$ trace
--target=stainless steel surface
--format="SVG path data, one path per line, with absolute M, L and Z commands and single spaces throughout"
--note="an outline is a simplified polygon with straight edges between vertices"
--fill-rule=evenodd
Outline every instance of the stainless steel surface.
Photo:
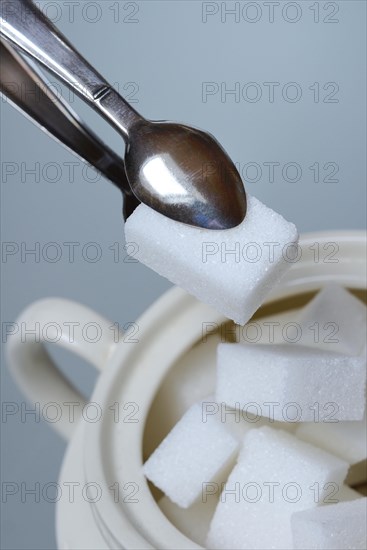
M 47 88 L 47 84 L 42 74 L 33 67 L 18 53 L 11 46 L 0 41 L 1 66 L 0 83 L 0 91 L 10 100 L 14 107 L 18 108 L 33 122 L 83 160 L 92 165 L 120 189 L 123 194 L 123 213 L 125 221 L 139 203 L 132 192 L 126 177 L 123 160 L 117 155 L 92 132 L 70 107 Z M 45 89 L 49 90 L 46 94 Z
M 133 126 L 130 133 L 131 146 L 127 148 L 125 155 L 126 172 L 134 191 L 141 201 L 161 213 L 178 221 L 210 229 L 225 229 L 233 227 L 242 222 L 246 213 L 246 197 L 241 179 L 234 165 L 226 153 L 212 136 L 202 131 L 184 125 L 167 122 L 154 122 L 143 121 Z
M 141 117 L 93 68 L 73 47 L 42 13 L 29 0 L 1 0 L 2 9 L 1 34 L 15 46 L 38 61 L 64 81 L 116 128 L 125 140 L 125 166 L 127 178 L 134 193 L 139 200 L 166 216 L 181 222 L 204 228 L 223 229 L 234 227 L 243 221 L 246 213 L 246 196 L 242 182 L 235 166 L 221 146 L 211 135 L 184 125 L 166 122 L 152 122 Z

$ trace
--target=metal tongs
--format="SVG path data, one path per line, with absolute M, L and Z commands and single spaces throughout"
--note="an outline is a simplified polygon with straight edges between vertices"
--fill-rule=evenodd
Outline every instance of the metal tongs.
M 230 229 L 244 221 L 247 207 L 246 195 L 241 178 L 233 162 L 214 137 L 207 132 L 178 123 L 148 120 L 138 113 L 72 45 L 31 0 L 0 0 L 1 12 L 0 18 L 1 24 L 0 35 L 8 44 L 2 48 L 5 54 L 5 72 L 2 77 L 2 90 L 12 101 L 52 135 L 77 154 L 99 169 L 122 190 L 125 196 L 125 215 L 132 211 L 140 201 L 167 217 L 196 227 L 210 229 Z M 43 92 L 45 80 L 34 67 L 25 62 L 23 55 L 36 61 L 59 78 L 117 130 L 125 142 L 125 153 L 123 161 L 101 142 L 63 102 L 47 92 Z M 38 95 L 23 94 L 24 82 L 37 90 Z M 12 87 L 8 79 L 19 84 Z
M 23 112 L 28 118 L 78 157 L 94 167 L 123 192 L 123 215 L 125 221 L 140 202 L 132 192 L 126 177 L 123 160 L 95 135 L 67 103 L 51 91 L 47 79 L 32 61 L 28 60 L 14 49 L 9 42 L 0 40 L 1 67 L 0 80 L 0 92 L 9 99 L 14 107 Z

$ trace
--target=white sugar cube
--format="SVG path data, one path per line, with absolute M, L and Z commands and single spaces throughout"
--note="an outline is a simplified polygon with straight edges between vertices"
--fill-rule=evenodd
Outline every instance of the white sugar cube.
M 217 418 L 209 417 L 204 421 L 201 403 L 194 405 L 190 408 L 144 464 L 144 474 L 175 503 L 184 508 L 188 507 L 201 497 L 204 485 L 221 476 L 222 471 L 226 469 L 233 459 L 239 443 L 225 428 Z
M 336 487 L 341 486 L 346 474 L 348 466 L 344 461 L 299 440 L 295 436 L 280 430 L 264 427 L 247 432 L 237 464 L 230 475 L 220 497 L 219 503 L 213 518 L 207 540 L 207 547 L 213 549 L 262 549 L 292 549 L 291 514 L 315 506 L 323 501 L 331 484 Z
M 299 423 L 291 422 L 284 422 L 274 421 L 266 417 L 257 414 L 258 406 L 252 407 L 247 410 L 238 408 L 234 409 L 223 403 L 217 403 L 213 395 L 203 400 L 202 405 L 204 417 L 215 416 L 231 434 L 235 436 L 241 444 L 245 436 L 250 429 L 255 429 L 264 426 L 268 426 L 275 429 L 281 429 L 293 433 L 296 429 Z
M 259 414 L 281 421 L 336 422 L 340 420 L 362 420 L 365 407 L 365 390 L 366 376 L 365 359 L 361 357 L 344 356 L 340 354 L 327 352 L 297 345 L 231 344 L 220 344 L 218 348 L 217 361 L 217 377 L 216 400 L 232 407 L 254 410 L 258 408 Z
M 367 458 L 367 433 L 366 412 L 363 419 L 364 420 L 351 422 L 321 423 L 303 423 L 298 426 L 296 432 L 297 437 L 314 445 L 322 448 L 345 460 L 350 464 L 354 464 Z
M 367 546 L 366 534 L 367 514 L 367 498 L 361 498 L 348 502 L 343 502 L 329 506 L 325 506 L 297 513 L 292 518 L 292 527 L 294 543 L 294 548 L 298 550 L 348 550 L 356 549 L 365 550 Z
M 160 499 L 158 503 L 160 508 L 173 525 L 178 529 L 186 536 L 201 546 L 205 546 L 206 537 L 209 530 L 210 523 L 217 505 L 219 493 L 215 493 L 207 497 L 205 501 L 200 500 L 196 502 L 188 508 L 184 509 L 176 505 L 166 496 Z
M 297 321 L 301 329 L 301 344 L 349 355 L 358 355 L 365 352 L 367 328 L 367 309 L 364 303 L 341 286 L 334 284 L 330 284 L 322 289 L 300 312 Z
M 125 224 L 126 241 L 137 243 L 135 258 L 206 303 L 218 310 L 237 323 L 244 324 L 259 307 L 268 293 L 277 283 L 283 274 L 298 259 L 298 251 L 296 245 L 298 238 L 296 227 L 252 196 L 247 195 L 247 213 L 243 222 L 237 227 L 226 230 L 205 230 L 173 221 L 142 204 L 130 215 Z

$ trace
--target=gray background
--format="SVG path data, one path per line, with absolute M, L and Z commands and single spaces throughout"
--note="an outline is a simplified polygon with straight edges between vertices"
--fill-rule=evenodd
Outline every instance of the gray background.
M 65 2 L 39 2 L 79 50 L 125 95 L 137 90 L 134 106 L 149 118 L 178 120 L 209 130 L 217 137 L 240 167 L 255 162 L 263 171 L 257 182 L 256 164 L 250 165 L 247 174 L 247 189 L 261 200 L 297 224 L 301 231 L 365 228 L 365 98 L 366 4 L 362 1 L 319 2 L 319 22 L 315 22 L 314 2 L 301 1 L 285 8 L 286 2 L 276 5 L 274 23 L 269 22 L 268 6 L 256 1 L 236 22 L 234 15 L 220 14 L 221 2 L 210 4 L 220 11 L 203 22 L 203 3 L 198 1 L 167 1 L 117 2 L 106 0 L 102 2 L 76 2 L 73 21 Z M 71 182 L 66 163 L 78 160 L 2 101 L 1 149 L 3 178 L 1 189 L 2 206 L 1 239 L 31 248 L 37 241 L 41 247 L 50 242 L 58 242 L 64 252 L 59 262 L 51 263 L 42 259 L 38 264 L 29 255 L 23 263 L 20 254 L 2 260 L 2 322 L 13 321 L 24 307 L 36 299 L 48 296 L 66 297 L 85 303 L 120 324 L 135 320 L 170 284 L 143 266 L 124 262 L 124 240 L 120 193 L 106 181 L 91 182 L 92 171 L 86 178 L 81 162 L 75 168 L 75 181 Z M 15 416 L 2 423 L 2 480 L 31 485 L 57 480 L 66 444 L 48 426 Z M 2 548 L 55 548 L 54 506 L 46 502 L 35 503 L 30 496 L 23 504 L 18 494 L 2 505 Z M 56 355 L 87 395 L 91 392 L 95 377 L 92 369 L 70 355 L 54 351 Z M 73 97 L 72 102 L 104 139 L 122 152 L 122 139 Z M 2 401 L 21 403 L 23 399 L 2 361 Z M 246 99 L 218 93 L 202 100 L 203 81 L 232 89 L 237 81 Z M 88 242 L 98 242 L 103 253 L 100 261 L 93 263 L 84 260 L 79 250 Z M 295 81 L 303 95 L 297 103 L 282 97 L 283 85 Z M 282 175 L 282 167 L 289 162 L 296 162 L 303 170 L 299 181 L 286 181 L 295 177 L 293 169 Z M 75 262 L 70 264 L 63 242 L 80 242 Z M 265 162 L 280 162 L 273 182 L 269 181 Z M 255 89 L 245 85 L 254 81 L 263 94 L 257 102 L 248 101 Z M 121 260 L 115 264 L 109 245 L 120 242 Z M 264 82 L 280 82 L 271 103 Z M 322 89 L 327 82 L 335 82 L 339 88 L 331 103 L 323 101 L 336 86 Z M 314 173 L 310 168 L 316 161 L 320 167 L 320 182 L 314 182 Z M 323 180 L 336 164 L 338 169 L 333 182 Z M 316 103 L 311 86 L 319 82 L 320 100 Z M 40 177 L 27 173 L 39 163 Z M 299 21 L 292 23 L 286 20 L 296 18 L 296 7 L 302 11 Z M 6 173 L 12 167 L 18 172 L 14 175 Z M 327 23 L 324 18 L 332 18 L 338 22 Z M 129 17 L 136 5 L 139 12 Z M 295 88 L 288 88 L 290 98 Z M 235 2 L 226 2 L 229 9 Z

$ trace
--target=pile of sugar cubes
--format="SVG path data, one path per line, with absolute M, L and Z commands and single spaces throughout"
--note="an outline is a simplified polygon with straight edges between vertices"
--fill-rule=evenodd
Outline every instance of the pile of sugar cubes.
M 366 306 L 346 289 L 333 284 L 323 288 L 304 308 L 296 312 L 295 320 L 302 329 L 302 344 L 218 343 L 217 348 L 216 381 L 215 395 L 209 395 L 192 404 L 144 464 L 144 473 L 165 495 L 159 501 L 160 509 L 180 531 L 199 545 L 212 549 L 366 549 L 367 498 L 347 485 L 356 466 L 353 483 L 366 482 L 367 432 L 365 407 L 366 367 L 365 335 L 367 330 Z M 321 328 L 332 322 L 337 328 L 334 339 L 320 338 L 320 342 L 309 338 L 310 329 L 317 322 Z
M 182 408 L 186 411 L 144 464 L 144 472 L 147 478 L 164 493 L 158 503 L 163 513 L 182 533 L 201 546 L 211 549 L 366 549 L 366 498 L 349 486 L 366 480 L 367 443 L 366 438 L 366 306 L 343 287 L 332 284 L 323 288 L 297 315 L 296 320 L 303 336 L 300 343 L 219 343 L 216 352 L 215 395 L 204 395 L 192 404 L 190 395 L 182 396 L 174 410 Z M 247 215 L 240 225 L 230 230 L 214 231 L 195 228 L 173 221 L 141 204 L 126 221 L 126 240 L 137 244 L 137 259 L 242 326 L 246 323 L 292 264 L 299 259 L 297 228 L 249 194 Z M 207 375 L 209 387 L 213 378 L 205 364 L 199 386 L 193 377 L 192 395 L 197 399 Z M 328 338 L 315 338 L 315 326 L 323 329 Z

